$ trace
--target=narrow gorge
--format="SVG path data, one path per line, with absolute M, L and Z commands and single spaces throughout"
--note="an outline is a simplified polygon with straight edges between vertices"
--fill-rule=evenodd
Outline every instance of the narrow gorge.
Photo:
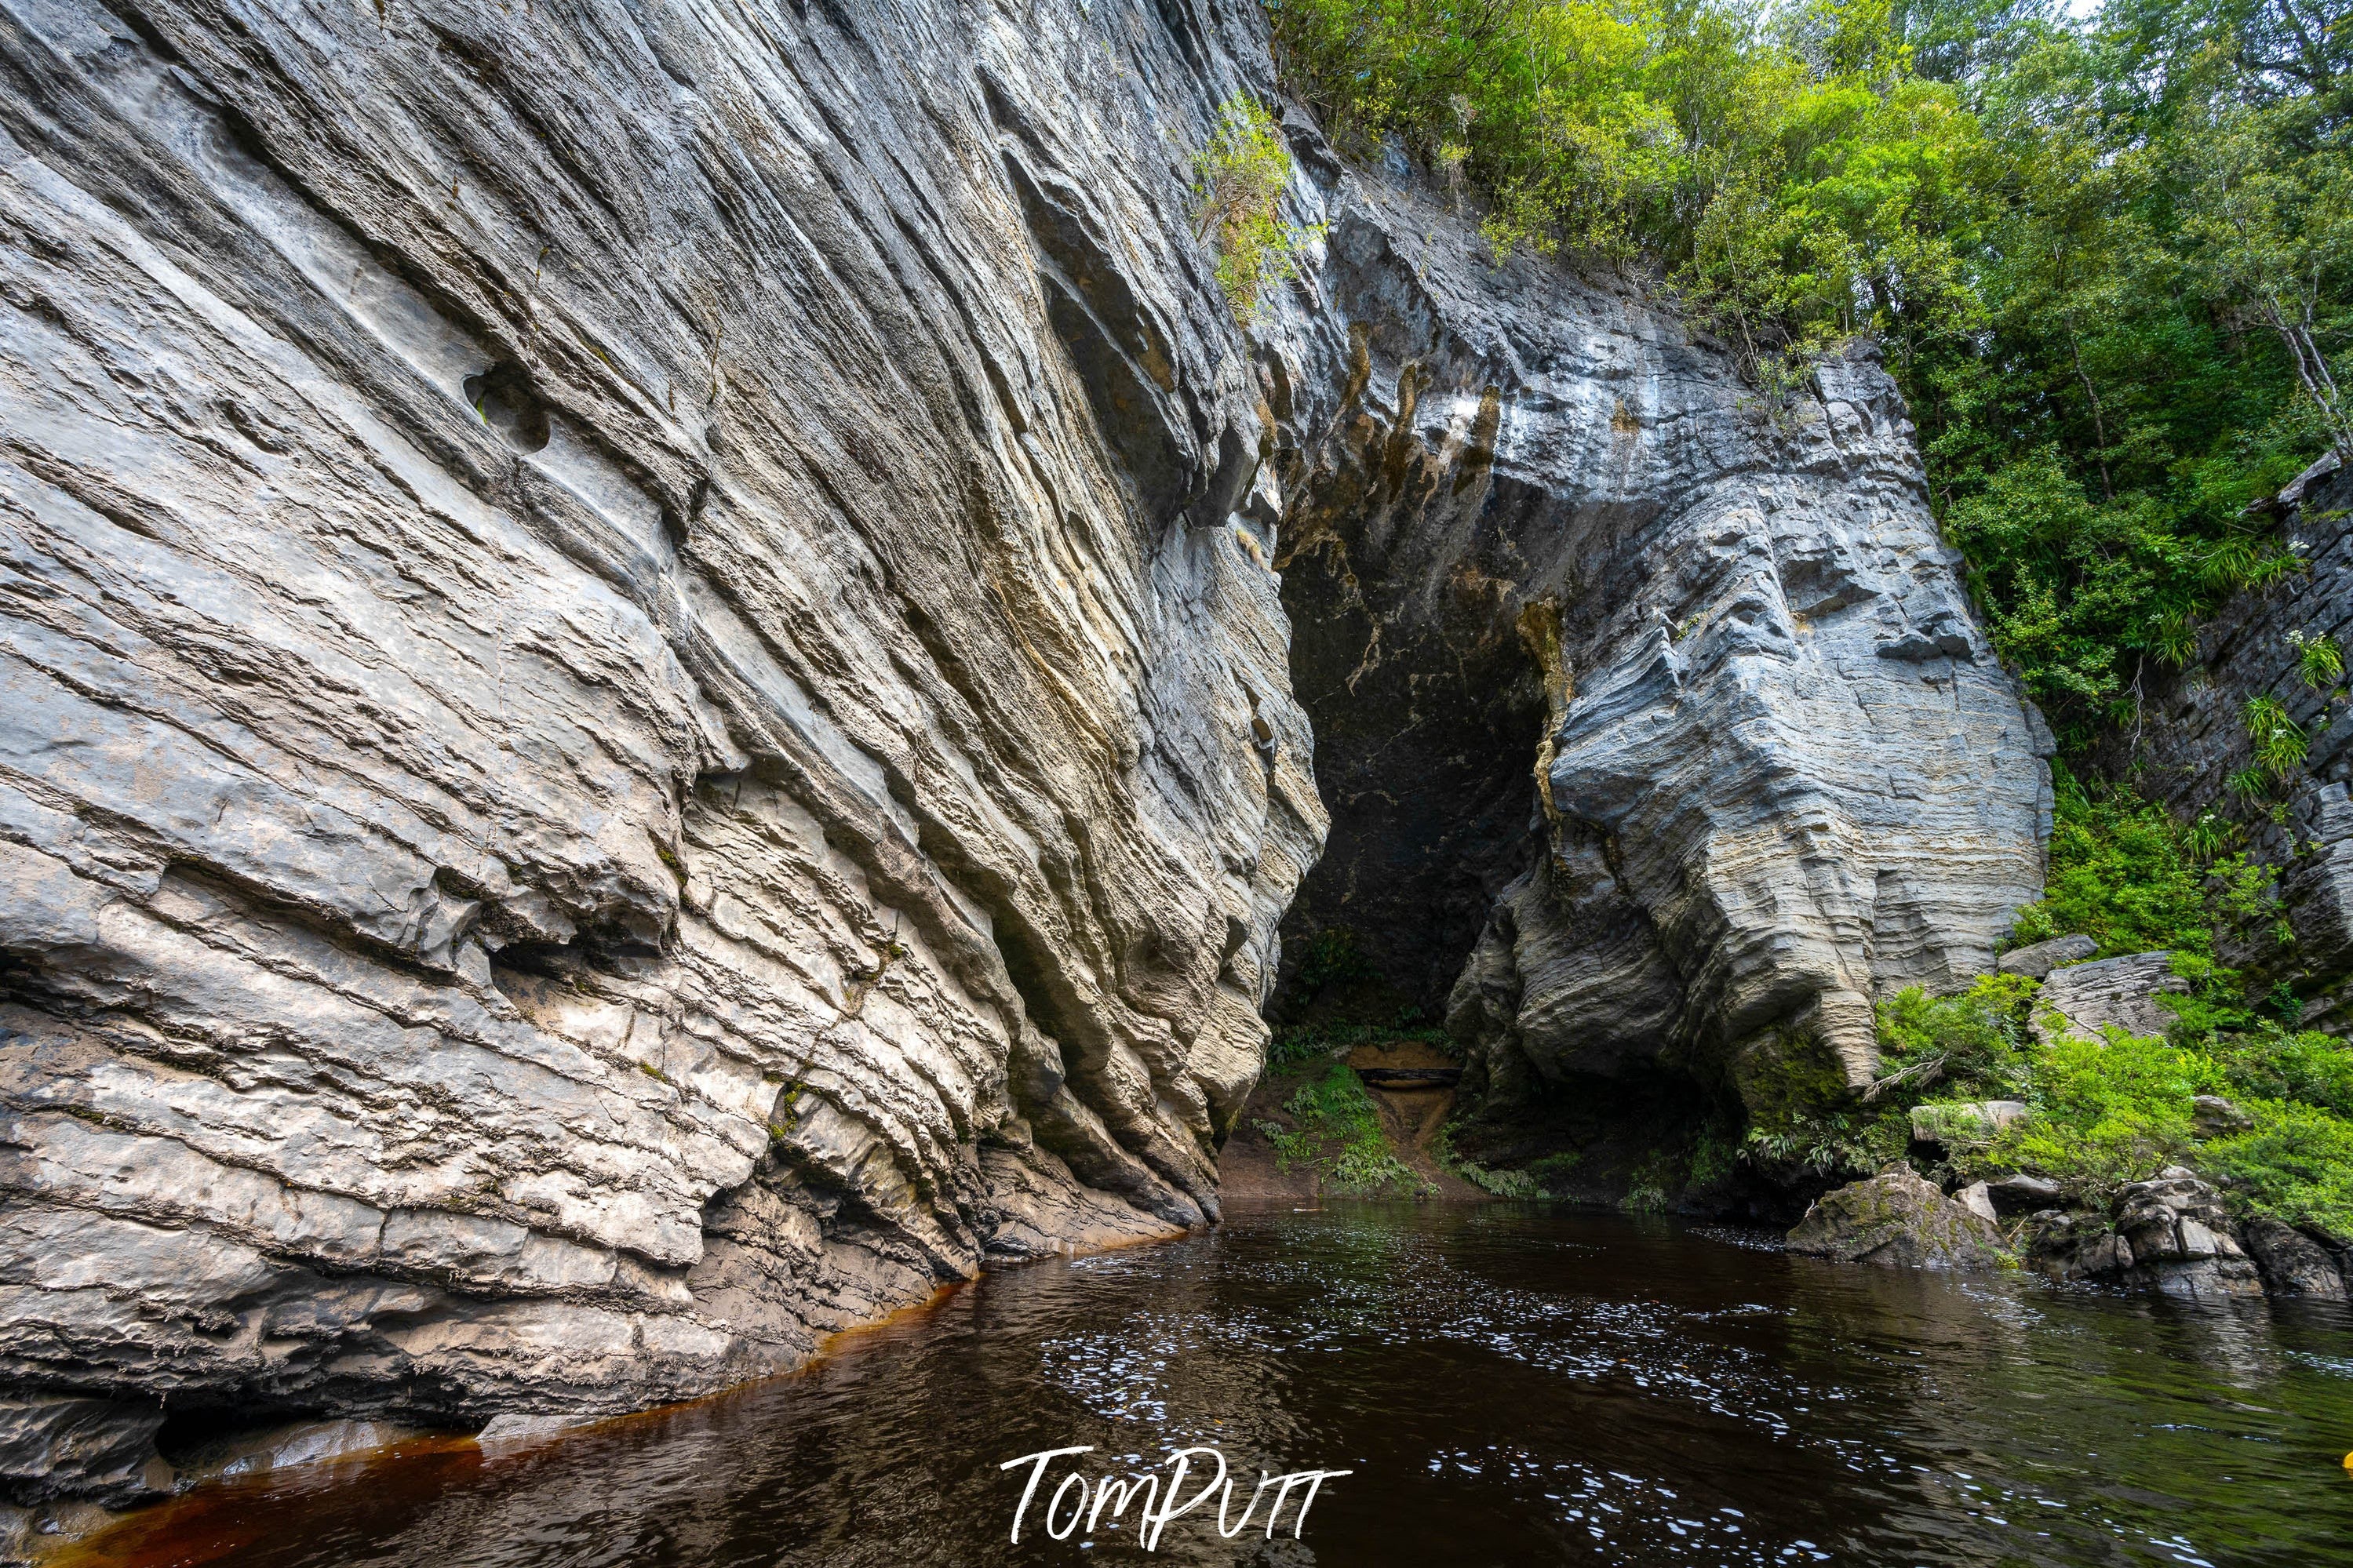
M 1221 1220 L 1220 1151 L 1250 1127 L 1275 1017 L 1437 1033 L 1462 1068 L 1463 1152 L 1518 1166 L 1640 1112 L 1681 1135 L 1773 1103 L 1793 1073 L 1876 1093 L 1885 999 L 1965 991 L 2044 891 L 2057 743 L 1994 647 L 1937 520 L 1905 397 L 1867 340 L 1820 358 L 1784 399 L 1651 282 L 1524 249 L 1501 260 L 1460 195 L 1403 154 L 1346 158 L 1278 75 L 1257 0 L 724 0 L 307 6 L 228 0 L 0 0 L 0 1469 L 13 1531 L 71 1526 L 173 1493 L 175 1456 L 217 1435 L 329 1419 L 514 1437 L 725 1391 L 807 1363 L 829 1340 L 1002 1268 L 1192 1235 Z M 1238 312 L 1202 221 L 1200 155 L 1237 101 L 1274 109 L 1297 266 Z M 2353 900 L 2306 855 L 2291 879 L 2317 1019 L 2353 956 Z M 2353 814 L 2316 762 L 2301 837 L 2353 843 Z M 2245 700 L 2184 679 L 2161 744 L 2194 749 L 2192 709 Z M 1774 1186 L 1784 1227 L 1831 1180 Z M 1346 970 L 1317 1005 L 1316 953 Z

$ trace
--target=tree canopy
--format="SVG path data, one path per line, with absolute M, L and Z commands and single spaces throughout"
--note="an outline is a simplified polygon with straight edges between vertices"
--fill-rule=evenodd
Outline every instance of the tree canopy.
M 1914 405 L 1940 523 L 1965 555 L 1999 648 L 2070 741 L 2131 710 L 2155 665 L 2187 661 L 2197 620 L 2225 594 L 2298 568 L 2250 506 L 2334 444 L 2353 457 L 2353 411 L 2340 389 L 2353 329 L 2353 4 L 2346 0 L 2116 0 L 2079 18 L 2043 0 L 1799 0 L 1761 10 L 1720 0 L 1269 0 L 1285 85 L 1315 106 L 1343 149 L 1397 145 L 1478 206 L 1493 248 L 1566 252 L 1581 264 L 1641 270 L 1678 294 L 1694 322 L 1733 346 L 1768 408 L 1803 379 L 1810 357 L 1857 333 L 1877 338 Z

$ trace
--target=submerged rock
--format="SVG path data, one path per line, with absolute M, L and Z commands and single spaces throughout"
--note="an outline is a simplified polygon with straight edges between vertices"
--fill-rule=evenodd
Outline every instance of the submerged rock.
M 1787 1237 L 1791 1252 L 1883 1266 L 1949 1270 L 1988 1269 L 2001 1266 L 2009 1256 L 1989 1217 L 1951 1199 L 1908 1167 L 1897 1167 L 1839 1189 L 1818 1200 Z

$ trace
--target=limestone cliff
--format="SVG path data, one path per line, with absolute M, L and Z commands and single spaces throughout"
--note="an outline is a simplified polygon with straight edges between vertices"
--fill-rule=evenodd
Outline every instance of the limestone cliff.
M 1403 946 L 1430 876 L 1456 879 L 1419 945 L 1493 1073 L 1578 1071 L 1813 1023 L 1863 1071 L 1873 990 L 1971 973 L 2036 881 L 2045 784 L 2029 720 L 1983 648 L 1921 503 L 1916 458 L 1887 379 L 1865 359 L 1829 367 L 1788 417 L 1758 417 L 1728 364 L 1659 304 L 1528 259 L 1495 270 L 1451 214 L 1349 174 L 1295 114 L 1290 219 L 1323 228 L 1302 275 L 1244 335 L 1192 224 L 1191 161 L 1225 100 L 1273 91 L 1261 12 L 1247 1 L 283 7 L 202 0 L 0 0 L 0 1462 L 12 1492 L 140 1496 L 164 1411 L 482 1419 L 497 1412 L 609 1410 L 705 1391 L 801 1361 L 818 1340 L 1001 1260 L 1162 1235 L 1216 1216 L 1215 1151 L 1260 1070 L 1278 925 L 1326 831 L 1293 668 L 1329 725 L 1333 799 L 1405 799 L 1390 822 L 1356 816 L 1332 870 Z
M 1493 268 L 1468 224 L 1373 186 L 1337 211 L 1323 286 L 1355 335 L 1323 351 L 1353 363 L 1297 377 L 1328 401 L 1303 423 L 1325 434 L 1288 464 L 1294 516 L 1283 549 L 1301 695 L 1314 721 L 1335 837 L 1305 888 L 1303 920 L 1349 927 L 1412 992 L 1450 986 L 1449 1022 L 1496 1089 L 1522 1099 L 1574 1077 L 1659 1066 L 1742 1082 L 1752 1053 L 1795 1031 L 1830 1047 L 1858 1082 L 1875 1062 L 1871 999 L 1908 984 L 1947 989 L 1987 969 L 2017 907 L 2039 894 L 2050 806 L 2049 736 L 1990 653 L 1928 512 L 1920 460 L 1894 384 L 1866 351 L 1822 366 L 1788 408 L 1762 408 L 1721 353 L 1637 290 L 1599 288 L 1534 260 Z
M 1214 1145 L 1258 1073 L 1273 928 L 1324 833 L 1273 575 L 1226 523 L 1261 436 L 1240 340 L 1188 225 L 1189 156 L 1262 46 L 1254 10 L 1211 20 L 1144 5 L 269 5 L 31 0 L 1 7 L 0 622 L 0 1371 L 11 1388 L 111 1399 L 151 1432 L 162 1411 L 390 1409 L 438 1419 L 646 1404 L 796 1363 L 821 1333 L 878 1316 L 998 1258 L 1164 1234 L 1215 1215 Z M 46 1422 L 12 1407 L 8 1436 L 39 1450 Z

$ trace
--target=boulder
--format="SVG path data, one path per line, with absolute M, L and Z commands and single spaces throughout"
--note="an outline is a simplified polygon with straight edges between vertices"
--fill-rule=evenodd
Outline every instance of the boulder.
M 2091 959 L 2097 952 L 2097 942 L 2087 935 L 2070 935 L 2022 947 L 2001 955 L 1997 963 L 2001 973 L 2021 974 L 2041 982 L 2056 968 Z
M 1907 1167 L 1893 1167 L 1880 1174 L 1840 1188 L 1815 1203 L 1788 1237 L 1791 1252 L 1882 1266 L 1957 1270 L 1999 1268 L 2007 1255 L 1991 1221 L 1948 1197 Z
M 2052 971 L 2044 983 L 2033 1022 L 2037 1034 L 2047 1042 L 2065 1033 L 2094 1038 L 2104 1027 L 2114 1026 L 2134 1036 L 2161 1036 L 2173 1020 L 2173 1014 L 2155 1002 L 2158 994 L 2186 993 L 2186 984 L 2171 972 L 2171 952 L 2157 952 L 2112 958 Z
M 2253 1124 L 2251 1118 L 2228 1099 L 2213 1095 L 2198 1095 L 2193 1100 L 2193 1126 L 2201 1137 L 2218 1137 L 2246 1129 Z
M 2312 1236 L 2274 1219 L 2259 1218 L 2248 1222 L 2241 1230 L 2244 1248 L 2256 1266 L 2264 1287 L 2271 1294 L 2341 1300 L 2348 1300 L 2348 1277 L 2336 1254 Z
M 1989 1184 L 1981 1180 L 1964 1188 L 1954 1194 L 1954 1198 L 1960 1205 L 1990 1224 L 1998 1222 L 2000 1216 L 1989 1195 Z
M 2130 1247 L 2130 1259 L 2118 1265 L 2136 1282 L 2172 1294 L 2201 1299 L 2260 1294 L 2263 1287 L 2255 1267 L 2230 1233 L 2220 1194 L 2185 1167 L 2171 1165 L 2148 1181 L 2128 1184 L 2118 1190 L 2111 1205 L 2116 1235 Z
M 1954 1143 L 1983 1142 L 2031 1112 L 2024 1101 L 2007 1100 L 1930 1103 L 1914 1107 L 1910 1114 L 1912 1138 L 1915 1142 L 1942 1146 Z
M 2009 1215 L 2031 1214 L 2056 1207 L 2062 1200 L 2063 1191 L 2054 1181 L 2027 1173 L 2019 1172 L 1983 1183 L 1993 1206 L 1999 1213 Z

